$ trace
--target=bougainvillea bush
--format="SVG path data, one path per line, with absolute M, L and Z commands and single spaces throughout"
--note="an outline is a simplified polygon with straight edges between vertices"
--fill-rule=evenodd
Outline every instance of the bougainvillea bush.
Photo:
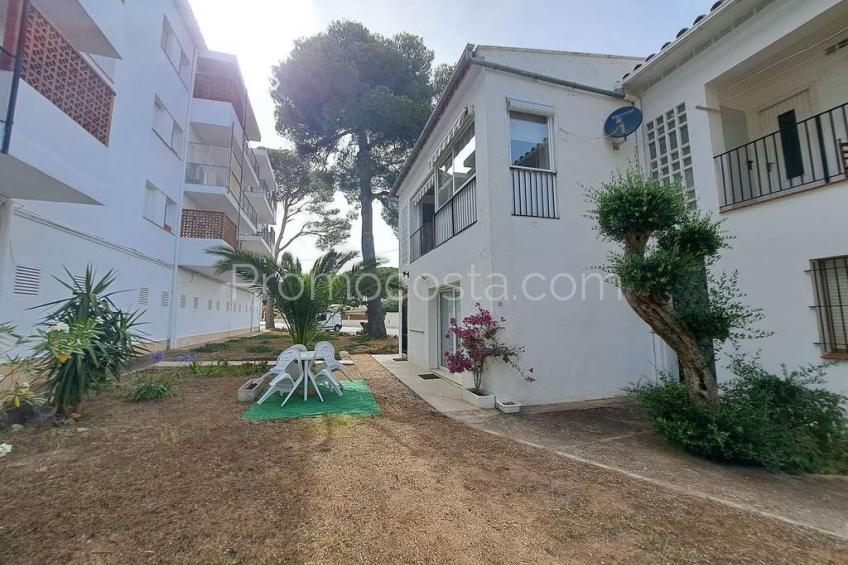
M 457 352 L 445 352 L 446 364 L 451 373 L 472 372 L 474 379 L 474 393 L 482 393 L 481 385 L 482 375 L 488 359 L 498 359 L 514 368 L 527 382 L 534 382 L 533 368 L 523 371 L 516 361 L 524 351 L 525 347 L 505 344 L 498 338 L 504 327 L 505 318 L 494 319 L 490 311 L 482 308 L 477 302 L 477 312 L 464 318 L 460 325 L 455 318 L 451 318 L 449 330 L 445 337 L 457 336 Z

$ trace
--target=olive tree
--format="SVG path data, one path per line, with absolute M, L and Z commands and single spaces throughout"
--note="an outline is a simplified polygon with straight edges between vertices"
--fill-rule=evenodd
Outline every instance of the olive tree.
M 605 269 L 614 277 L 629 305 L 676 353 L 691 397 L 695 402 L 710 403 L 718 398 L 718 389 L 711 347 L 704 345 L 744 337 L 757 337 L 764 334 L 749 327 L 762 317 L 760 312 L 741 303 L 743 297 L 736 284 L 736 273 L 714 275 L 710 268 L 719 257 L 721 250 L 728 247 L 729 237 L 721 227 L 721 223 L 689 206 L 682 186 L 644 175 L 639 169 L 629 168 L 589 193 L 591 204 L 590 213 L 602 237 L 617 244 L 620 248 L 611 253 Z M 693 285 L 693 281 L 701 281 L 700 287 Z

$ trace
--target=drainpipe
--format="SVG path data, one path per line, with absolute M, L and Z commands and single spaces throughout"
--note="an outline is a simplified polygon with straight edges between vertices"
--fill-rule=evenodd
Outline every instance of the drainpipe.
M 193 94 L 198 60 L 198 48 L 193 49 L 192 76 L 189 86 L 189 98 L 186 115 L 183 155 L 183 166 L 180 172 L 178 204 L 174 237 L 175 238 L 171 287 L 171 299 L 169 303 L 168 332 L 168 349 L 173 349 L 177 347 L 178 298 L 180 290 L 179 271 L 179 263 L 181 240 L 181 229 L 185 180 L 186 176 L 185 169 L 185 162 L 188 156 L 191 122 L 191 112 L 194 98 Z
M 12 129 L 15 113 L 20 79 L 23 69 L 23 64 L 22 55 L 25 43 L 25 25 L 29 11 L 29 0 L 22 0 L 20 17 L 18 27 L 18 35 L 16 45 L 16 52 L 14 55 L 14 62 L 13 73 L 10 87 L 9 98 L 5 120 L 5 125 L 2 146 L 0 153 L 8 154 L 10 146 Z
M 468 63 L 477 65 L 495 70 L 561 86 L 614 98 L 621 100 L 625 100 L 625 95 L 623 91 L 616 91 L 592 86 L 530 71 L 523 69 L 489 61 L 475 57 L 471 50 L 467 50 L 465 56 Z

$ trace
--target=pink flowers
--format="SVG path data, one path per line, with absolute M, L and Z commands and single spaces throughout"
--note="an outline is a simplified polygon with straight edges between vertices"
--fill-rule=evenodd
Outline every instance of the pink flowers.
M 458 347 L 455 353 L 445 352 L 445 358 L 448 369 L 453 373 L 471 371 L 474 376 L 474 390 L 479 393 L 484 366 L 488 358 L 493 357 L 500 359 L 514 368 L 522 375 L 527 383 L 535 380 L 532 367 L 525 373 L 519 368 L 514 359 L 522 354 L 524 350 L 524 346 L 512 346 L 502 343 L 498 338 L 498 333 L 504 329 L 505 318 L 494 319 L 489 311 L 483 308 L 477 303 L 477 312 L 464 318 L 460 326 L 453 317 L 450 321 L 450 328 L 445 337 L 456 336 Z

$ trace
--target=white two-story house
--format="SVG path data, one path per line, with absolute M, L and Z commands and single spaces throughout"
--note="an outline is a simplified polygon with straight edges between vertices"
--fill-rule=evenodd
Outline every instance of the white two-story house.
M 848 238 L 845 231 L 848 194 L 845 179 L 845 105 L 848 101 L 848 1 L 729 0 L 719 3 L 649 59 L 486 46 L 469 46 L 394 186 L 399 198 L 400 268 L 407 282 L 401 348 L 412 363 L 460 382 L 446 371 L 443 355 L 457 347 L 447 332 L 450 321 L 474 313 L 475 301 L 505 320 L 504 340 L 527 348 L 520 364 L 534 368 L 536 383 L 527 384 L 507 364 L 491 363 L 483 386 L 501 398 L 536 404 L 612 397 L 635 380 L 677 370 L 674 353 L 639 319 L 598 270 L 611 248 L 596 236 L 585 193 L 631 163 L 661 178 L 682 180 L 694 205 L 723 218 L 735 238 L 718 269 L 740 270 L 740 282 L 750 304 L 763 308 L 772 337 L 745 344 L 750 353 L 761 349 L 768 368 L 835 359 L 828 387 L 848 391 L 845 335 L 848 289 Z M 602 130 L 608 114 L 623 106 L 637 106 L 645 118 L 640 128 L 625 139 L 607 139 Z
M 208 50 L 187 0 L 0 0 L 0 134 L 0 321 L 14 323 L 22 333 L 29 333 L 45 313 L 32 307 L 66 297 L 66 290 L 54 277 L 67 278 L 65 268 L 78 277 L 89 263 L 102 275 L 111 269 L 117 274 L 115 302 L 123 308 L 144 310 L 144 330 L 157 348 L 195 343 L 249 332 L 259 327 L 261 305 L 254 293 L 235 287 L 230 277 L 214 275 L 214 258 L 204 251 L 214 245 L 242 246 L 270 256 L 274 206 L 269 197 L 275 180 L 265 153 L 250 147 L 260 137 L 235 57 Z

